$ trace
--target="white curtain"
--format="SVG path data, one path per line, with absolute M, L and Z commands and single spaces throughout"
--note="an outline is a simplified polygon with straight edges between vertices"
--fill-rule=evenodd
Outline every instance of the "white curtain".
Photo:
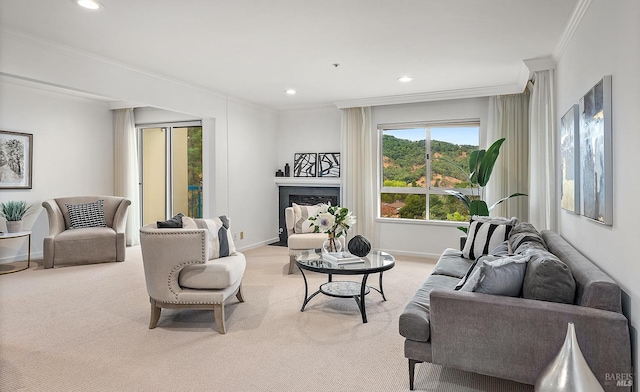
M 370 241 L 375 248 L 375 236 L 376 198 L 377 192 L 375 179 L 376 175 L 376 148 L 377 144 L 376 133 L 371 128 L 371 108 L 365 108 L 350 108 L 342 110 L 342 139 L 343 143 L 342 158 L 342 205 L 354 212 L 358 221 L 349 235 L 360 234 Z
M 505 141 L 502 146 L 490 180 L 487 185 L 485 199 L 490 206 L 500 199 L 515 193 L 529 193 L 529 97 L 526 92 L 521 94 L 490 97 L 489 112 L 487 128 L 487 142 L 485 148 L 489 147 L 495 141 L 504 137 Z M 510 199 L 495 207 L 491 212 L 491 216 L 516 217 L 523 221 L 529 221 L 529 201 L 527 197 L 520 196 Z
M 529 221 L 539 230 L 548 229 L 557 230 L 557 207 L 558 203 L 556 191 L 556 160 L 555 98 L 554 69 L 534 72 L 534 85 L 531 97 L 530 114 L 530 174 L 529 207 Z
M 140 215 L 139 212 L 139 182 L 138 155 L 136 131 L 133 108 L 119 109 L 114 111 L 115 139 L 115 151 L 114 155 L 115 165 L 114 172 L 115 182 L 114 187 L 116 196 L 126 197 L 131 200 L 131 205 L 128 210 L 126 232 L 126 245 L 130 246 L 139 244 Z

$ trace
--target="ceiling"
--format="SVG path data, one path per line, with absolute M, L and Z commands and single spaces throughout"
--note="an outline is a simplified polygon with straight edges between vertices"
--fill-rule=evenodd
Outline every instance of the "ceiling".
M 105 7 L 97 12 L 79 8 L 73 0 L 0 0 L 0 27 L 6 31 L 19 32 L 58 45 L 62 45 L 95 55 L 107 60 L 234 97 L 277 110 L 317 107 L 338 103 L 377 99 L 381 102 L 410 97 L 415 101 L 427 95 L 459 91 L 508 90 L 522 84 L 523 60 L 550 57 L 557 47 L 578 0 L 311 0 L 99 0 Z M 414 77 L 410 83 L 400 83 L 397 79 L 405 74 Z M 292 96 L 285 94 L 285 89 L 296 89 L 298 93 Z

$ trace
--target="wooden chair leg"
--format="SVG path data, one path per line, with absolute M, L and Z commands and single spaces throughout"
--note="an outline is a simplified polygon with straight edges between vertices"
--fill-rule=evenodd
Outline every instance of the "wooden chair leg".
M 151 309 L 151 315 L 150 320 L 149 329 L 154 329 L 156 326 L 159 320 L 161 313 L 161 308 L 157 306 L 157 304 L 155 300 L 151 298 L 150 297 Z
M 240 303 L 244 302 L 244 299 L 242 293 L 242 284 L 239 285 L 236 295 L 236 297 Z
M 414 390 L 414 381 L 415 369 L 415 365 L 418 363 L 422 363 L 422 361 L 412 360 L 414 359 L 409 359 L 409 375 L 410 381 L 409 379 L 410 390 Z
M 295 256 L 290 255 L 290 262 L 289 267 L 288 274 L 292 274 L 295 270 L 296 264 Z
M 220 334 L 225 334 L 226 332 L 225 322 L 224 309 L 224 304 L 214 304 L 214 319 Z

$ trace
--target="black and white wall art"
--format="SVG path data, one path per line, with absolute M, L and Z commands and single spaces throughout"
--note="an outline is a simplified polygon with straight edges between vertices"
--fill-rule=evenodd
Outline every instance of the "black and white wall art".
M 316 165 L 317 153 L 294 153 L 294 177 L 316 177 Z
M 340 153 L 318 153 L 318 177 L 340 177 Z
M 561 167 L 562 177 L 561 200 L 561 207 L 566 210 L 580 214 L 580 190 L 579 133 L 579 104 L 574 104 L 565 114 L 561 119 L 560 126 L 561 150 Z
M 606 76 L 580 99 L 579 107 L 580 115 L 580 155 L 582 214 L 586 217 L 606 225 L 612 225 L 613 205 L 612 188 L 612 129 L 611 108 L 612 104 L 611 85 L 611 76 Z
M 4 131 L 0 131 L 0 189 L 32 189 L 32 164 L 33 160 L 32 156 L 33 134 Z

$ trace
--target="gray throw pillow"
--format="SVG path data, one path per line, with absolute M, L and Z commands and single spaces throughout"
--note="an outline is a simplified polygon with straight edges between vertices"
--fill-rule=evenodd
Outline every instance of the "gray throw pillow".
M 525 254 L 530 256 L 530 260 L 528 265 L 523 284 L 523 298 L 562 303 L 573 304 L 575 295 L 576 287 L 575 280 L 569 267 L 550 252 L 537 250 L 529 250 Z
M 480 257 L 473 271 L 460 290 L 461 291 L 469 291 L 488 294 L 509 296 L 516 297 L 520 295 L 527 266 L 530 256 L 526 255 L 515 255 L 507 257 L 487 256 Z
M 497 256 L 508 256 L 512 254 L 508 240 L 506 240 L 497 246 L 492 250 L 491 249 L 490 255 Z
M 534 226 L 526 222 L 522 222 L 515 226 L 511 231 L 508 239 L 513 253 L 524 253 L 526 249 L 535 248 L 543 250 L 547 250 L 547 246 L 540 233 L 536 230 Z

